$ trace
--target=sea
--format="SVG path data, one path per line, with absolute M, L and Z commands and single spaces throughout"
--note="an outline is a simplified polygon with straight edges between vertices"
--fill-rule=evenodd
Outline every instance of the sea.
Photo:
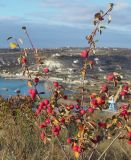
M 21 95 L 29 95 L 29 89 L 30 89 L 27 85 L 27 80 L 11 79 L 4 78 L 0 78 L 0 96 L 7 97 L 9 97 L 17 95 L 16 91 L 17 92 L 19 90 Z M 40 82 L 37 87 L 39 93 L 40 92 L 45 92 L 44 97 L 49 97 L 50 95 L 50 93 L 47 88 L 48 88 L 48 86 L 47 82 Z
M 0 78 L 0 96 L 7 98 L 9 98 L 9 97 L 17 95 L 17 91 L 19 90 L 21 95 L 29 95 L 29 89 L 30 89 L 32 88 L 28 87 L 27 82 L 27 80 L 16 79 Z M 44 92 L 44 94 L 41 94 L 41 96 L 46 98 L 50 97 L 51 93 L 49 90 L 50 84 L 49 86 L 49 82 L 43 81 L 42 81 L 37 85 L 37 89 L 39 93 Z M 74 93 L 73 92 L 69 90 L 65 90 L 64 93 L 67 95 Z

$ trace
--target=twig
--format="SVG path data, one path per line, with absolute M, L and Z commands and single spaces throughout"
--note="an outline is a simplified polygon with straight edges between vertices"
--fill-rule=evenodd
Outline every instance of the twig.
M 88 43 L 90 43 L 88 50 L 89 48 L 89 53 L 92 49 L 93 44 L 94 46 L 94 38 L 97 32 L 98 30 L 99 32 L 99 28 L 101 24 L 101 20 L 100 19 L 95 27 L 95 29 L 93 30 L 91 34 L 92 38 L 92 41 Z M 83 79 L 81 83 L 82 85 L 82 92 L 81 95 L 82 93 L 81 101 L 81 105 L 83 105 L 84 99 L 84 92 L 85 78 L 87 76 L 83 77 Z M 103 19 L 107 14 L 108 16 L 109 11 L 110 13 L 112 9 L 111 8 L 107 10 L 102 16 Z M 85 63 L 86 65 L 87 59 L 86 57 Z M 84 66 L 83 68 L 85 69 Z M 86 66 L 87 68 L 87 65 Z
M 88 160 L 92 160 L 91 159 L 95 151 L 94 149 L 93 151 L 89 157 Z
M 105 153 L 104 160 L 106 160 L 107 153 Z
M 124 150 L 122 146 L 120 144 L 120 148 L 129 159 L 128 154 L 125 150 Z
M 35 51 L 35 48 L 33 43 L 27 31 L 28 30 L 25 30 L 25 34 L 26 34 L 30 43 L 33 50 Z
M 103 157 L 103 156 L 111 146 L 117 139 L 121 134 L 121 131 L 112 141 L 109 145 L 104 151 L 98 159 L 99 160 Z
M 90 155 L 88 159 L 89 160 L 91 160 L 92 157 L 97 148 L 98 144 L 97 144 Z
M 67 160 L 70 160 L 65 151 L 64 148 L 63 148 L 61 143 L 58 137 L 57 136 L 57 140 L 65 156 Z

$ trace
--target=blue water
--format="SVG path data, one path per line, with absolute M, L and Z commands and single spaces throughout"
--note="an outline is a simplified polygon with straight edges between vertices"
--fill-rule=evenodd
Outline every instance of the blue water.
M 16 92 L 16 90 L 20 90 L 20 94 L 24 95 L 28 95 L 30 94 L 28 92 L 30 88 L 27 85 L 27 80 L 23 80 L 11 79 L 0 78 L 0 96 L 7 97 L 9 97 L 13 95 L 17 95 Z M 38 84 L 37 88 L 38 92 L 46 92 L 40 96 L 49 97 L 51 93 L 49 92 L 48 87 L 48 83 L 46 82 L 42 82 Z M 68 94 L 72 94 L 74 92 L 67 90 L 66 89 L 64 93 L 68 95 Z
M 19 89 L 22 95 L 28 95 L 28 90 L 30 89 L 27 85 L 27 80 L 22 80 L 8 79 L 0 78 L 0 95 L 6 97 L 13 96 L 11 95 L 16 95 L 16 90 L 18 90 Z M 36 87 L 38 88 L 38 92 L 45 92 L 44 96 L 47 97 L 49 96 L 49 93 L 47 89 L 46 89 L 47 87 L 47 83 L 42 82 Z

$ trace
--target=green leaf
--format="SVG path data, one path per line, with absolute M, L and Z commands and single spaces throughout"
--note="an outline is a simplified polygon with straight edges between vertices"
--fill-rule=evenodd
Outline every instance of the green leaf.
M 109 7 L 112 8 L 113 8 L 114 4 L 115 3 L 109 3 Z
M 13 38 L 14 37 L 8 37 L 7 40 L 9 40 Z
M 104 26 L 100 26 L 100 29 L 106 29 L 106 27 Z
M 113 11 L 112 10 L 114 6 L 114 4 L 113 3 L 109 3 L 109 11 Z
M 23 26 L 22 29 L 25 30 L 26 30 L 26 26 Z
M 101 15 L 105 14 L 104 13 L 104 11 L 100 10 Z

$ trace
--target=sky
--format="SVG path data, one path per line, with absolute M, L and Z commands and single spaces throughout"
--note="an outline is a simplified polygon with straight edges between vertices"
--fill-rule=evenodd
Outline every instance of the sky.
M 115 4 L 114 8 L 111 14 L 112 18 L 112 24 L 106 24 L 107 29 L 103 32 L 102 36 L 97 35 L 99 36 L 95 37 L 99 40 L 97 47 L 112 47 L 131 48 L 131 0 L 70 0 L 0 0 L 0 48 L 8 47 L 8 42 L 5 40 L 10 36 L 17 38 L 22 38 L 24 42 L 23 47 L 31 47 L 26 37 L 21 28 L 22 26 L 26 26 L 32 40 L 35 46 L 36 47 L 47 48 L 68 47 L 66 46 L 75 47 L 84 47 L 88 46 L 85 36 L 90 34 L 93 28 L 93 18 L 95 13 L 101 10 L 106 11 L 109 2 L 111 2 Z

